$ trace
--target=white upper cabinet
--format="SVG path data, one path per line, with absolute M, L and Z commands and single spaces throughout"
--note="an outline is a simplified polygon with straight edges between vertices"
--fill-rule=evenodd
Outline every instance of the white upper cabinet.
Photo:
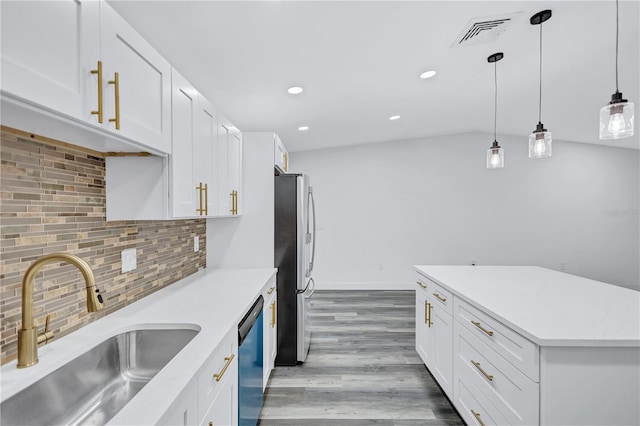
M 91 69 L 97 69 L 99 55 L 100 3 L 93 1 L 10 1 L 2 2 L 1 26 L 2 78 L 1 85 L 3 92 L 53 111 L 79 119 L 88 120 L 92 109 L 97 109 L 97 74 L 91 74 Z
M 105 123 L 108 129 L 147 146 L 168 153 L 171 149 L 171 65 L 156 51 L 122 18 L 107 4 L 107 3 L 101 2 L 102 50 L 104 79 L 103 83 L 105 116 Z
M 202 214 L 201 188 L 197 188 L 196 163 L 199 154 L 196 150 L 195 120 L 198 103 L 198 93 L 177 71 L 173 70 L 172 79 L 172 152 L 170 159 L 172 217 L 193 217 Z
M 196 140 L 195 151 L 197 154 L 194 159 L 195 181 L 198 185 L 202 184 L 204 210 L 203 215 L 208 216 L 215 216 L 217 209 L 217 199 L 216 195 L 218 186 L 217 165 L 218 118 L 217 111 L 213 105 L 201 95 L 198 98 L 195 122 L 195 128 Z
M 242 133 L 225 118 L 220 116 L 218 130 L 218 148 L 217 152 L 218 170 L 218 203 L 217 216 L 222 217 L 239 215 L 242 211 Z
M 284 145 L 280 139 L 278 135 L 275 135 L 274 142 L 274 163 L 276 168 L 282 173 L 288 172 L 289 168 L 289 155 Z

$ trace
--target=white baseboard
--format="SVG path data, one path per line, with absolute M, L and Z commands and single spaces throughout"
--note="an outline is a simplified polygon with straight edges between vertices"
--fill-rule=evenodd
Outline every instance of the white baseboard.
M 328 282 L 316 281 L 315 286 L 316 290 L 415 290 L 415 284 L 411 282 Z

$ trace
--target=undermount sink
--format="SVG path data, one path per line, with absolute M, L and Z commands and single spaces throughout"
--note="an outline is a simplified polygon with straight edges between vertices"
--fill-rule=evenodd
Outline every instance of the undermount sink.
M 146 385 L 198 332 L 197 330 L 180 328 L 182 329 L 153 329 L 135 330 L 119 334 L 104 341 L 3 402 L 0 407 L 0 425 L 102 425 L 106 423 Z

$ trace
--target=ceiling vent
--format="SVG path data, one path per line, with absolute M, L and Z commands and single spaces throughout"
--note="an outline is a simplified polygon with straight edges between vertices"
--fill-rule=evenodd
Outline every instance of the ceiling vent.
M 450 47 L 457 47 L 473 45 L 489 44 L 496 40 L 501 34 L 505 32 L 512 22 L 520 13 L 518 12 L 509 14 L 489 17 L 473 18 L 469 20 Z

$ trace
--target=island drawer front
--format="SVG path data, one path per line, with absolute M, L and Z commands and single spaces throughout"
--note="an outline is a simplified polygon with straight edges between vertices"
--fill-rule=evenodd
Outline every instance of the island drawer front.
M 237 369 L 232 368 L 238 361 L 237 327 L 233 327 L 227 334 L 215 349 L 199 373 L 198 382 L 199 419 L 206 414 L 218 391 L 225 380 L 237 380 Z M 235 371 L 236 377 L 230 377 Z
M 428 288 L 423 288 L 423 290 L 432 303 L 443 308 L 449 315 L 453 315 L 453 294 L 438 284 L 426 277 L 418 273 L 417 281 Z
M 539 385 L 531 380 L 457 321 L 454 325 L 454 368 L 469 379 L 500 412 L 501 416 L 507 419 L 508 424 L 517 425 L 529 425 L 538 424 L 539 406 Z
M 494 425 L 505 425 L 509 424 L 507 420 L 502 417 L 498 409 L 492 405 L 483 393 L 463 374 L 456 372 L 454 376 L 455 383 L 453 387 L 454 391 L 453 403 L 459 413 L 467 425 L 483 425 L 487 426 Z
M 535 344 L 503 324 L 460 298 L 456 297 L 454 301 L 454 317 L 484 343 L 507 360 L 535 382 L 539 382 L 539 347 Z

